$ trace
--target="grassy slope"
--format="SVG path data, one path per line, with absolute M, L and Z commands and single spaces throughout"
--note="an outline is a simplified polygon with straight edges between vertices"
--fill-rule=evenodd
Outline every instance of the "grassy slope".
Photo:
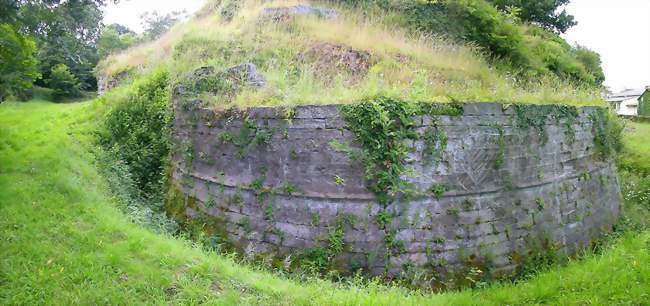
M 93 113 L 97 112 L 98 104 L 54 104 L 34 102 L 21 104 L 7 103 L 0 106 L 0 304 L 163 304 L 171 301 L 176 304 L 287 304 L 350 305 L 495 304 L 612 304 L 619 303 L 640 304 L 650 299 L 650 233 L 623 238 L 601 255 L 593 255 L 565 267 L 541 274 L 526 282 L 496 285 L 485 289 L 435 295 L 423 295 L 398 289 L 375 286 L 354 286 L 350 288 L 338 288 L 326 281 L 299 283 L 233 263 L 230 259 L 199 250 L 186 241 L 154 234 L 132 223 L 116 208 L 93 164 L 93 156 L 87 150 L 93 128 Z
M 555 79 L 535 78 L 531 84 L 519 81 L 490 64 L 476 48 L 441 38 L 415 34 L 396 26 L 391 20 L 405 17 L 393 12 L 382 12 L 381 17 L 337 7 L 341 16 L 334 20 L 305 17 L 275 23 L 261 13 L 265 7 L 277 7 L 314 2 L 318 5 L 332 5 L 324 1 L 289 0 L 271 1 L 244 0 L 239 10 L 232 10 L 231 1 L 208 1 L 212 3 L 222 2 L 221 6 L 207 7 L 187 22 L 177 25 L 159 39 L 108 57 L 101 62 L 98 68 L 101 74 L 112 75 L 131 69 L 145 73 L 160 66 L 169 67 L 174 81 L 182 80 L 187 73 L 201 66 L 210 65 L 222 70 L 242 63 L 251 62 L 256 64 L 260 73 L 268 80 L 268 87 L 258 90 L 246 89 L 231 101 L 222 97 L 202 96 L 203 100 L 216 107 L 238 107 L 311 104 L 348 103 L 370 96 L 387 95 L 411 100 L 445 102 L 462 101 L 518 103 L 557 103 L 577 105 L 605 105 L 596 88 L 579 88 Z M 368 53 L 371 59 L 367 73 L 353 74 L 342 67 L 329 71 L 338 61 L 325 59 L 336 52 L 315 55 L 325 60 L 325 64 L 306 56 L 314 46 L 324 42 L 348 47 Z M 232 20 L 224 18 L 225 12 L 234 14 Z
M 625 150 L 621 160 L 624 167 L 641 170 L 650 175 L 650 123 L 646 123 L 628 122 L 626 128 L 627 128 L 628 136 L 625 141 Z

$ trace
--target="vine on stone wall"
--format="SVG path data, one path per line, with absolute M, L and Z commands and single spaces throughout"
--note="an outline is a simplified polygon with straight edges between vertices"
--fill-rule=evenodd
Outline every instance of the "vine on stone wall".
M 550 119 L 555 120 L 555 124 L 559 124 L 561 120 L 565 120 L 566 129 L 565 134 L 571 144 L 575 139 L 574 125 L 578 116 L 578 111 L 576 107 L 564 105 L 533 105 L 517 104 L 512 106 L 514 106 L 516 122 L 516 127 L 523 129 L 528 129 L 533 128 L 537 131 L 543 145 L 547 143 L 549 139 L 546 129 L 547 121 Z
M 367 185 L 368 189 L 375 194 L 377 201 L 383 208 L 377 216 L 377 223 L 384 232 L 384 238 L 387 250 L 385 259 L 388 263 L 391 255 L 404 251 L 404 243 L 396 238 L 397 230 L 389 228 L 391 221 L 394 216 L 385 209 L 398 195 L 409 196 L 415 191 L 413 185 L 401 178 L 409 171 L 405 162 L 407 155 L 415 150 L 409 143 L 420 140 L 421 136 L 417 131 L 418 125 L 416 121 L 420 116 L 429 115 L 435 120 L 435 116 L 441 115 L 458 116 L 464 112 L 461 104 L 438 104 L 410 102 L 387 97 L 381 96 L 366 99 L 356 104 L 341 106 L 341 113 L 347 124 L 347 128 L 354 133 L 355 139 L 361 146 L 361 152 L 353 152 L 354 156 L 365 164 Z M 440 128 L 430 128 L 422 135 L 425 145 L 424 158 L 429 157 L 437 162 L 442 161 L 442 156 L 447 144 L 447 136 L 445 131 Z M 437 189 L 433 191 L 438 197 L 444 192 Z
M 599 108 L 589 116 L 592 123 L 592 127 L 594 135 L 594 142 L 596 146 L 596 149 L 601 158 L 606 159 L 612 157 L 617 153 L 621 151 L 623 147 L 622 138 L 624 127 L 620 120 L 603 108 Z
M 368 98 L 356 104 L 341 106 L 341 112 L 349 130 L 355 134 L 355 140 L 362 145 L 361 159 L 365 164 L 368 189 L 376 195 L 377 201 L 384 207 L 397 195 L 410 193 L 413 189 L 411 184 L 401 179 L 402 175 L 408 170 L 404 162 L 408 154 L 414 150 L 409 146 L 408 141 L 417 141 L 420 137 L 416 130 L 416 117 L 423 115 L 435 116 L 440 115 L 459 116 L 463 111 L 462 106 L 458 104 L 437 104 L 409 102 L 388 97 L 380 96 L 381 97 Z M 440 159 L 446 145 L 446 133 L 442 130 L 437 128 L 424 135 L 425 143 L 435 157 Z

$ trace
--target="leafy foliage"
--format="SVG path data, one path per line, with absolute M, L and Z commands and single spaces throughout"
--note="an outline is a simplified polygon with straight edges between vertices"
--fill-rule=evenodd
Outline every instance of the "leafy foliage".
M 52 95 L 55 100 L 59 101 L 64 98 L 68 98 L 77 97 L 81 94 L 79 81 L 76 78 L 70 71 L 70 69 L 64 64 L 59 64 L 53 67 L 48 80 L 46 81 L 48 86 L 54 90 Z
M 366 165 L 366 178 L 368 182 L 368 189 L 376 195 L 379 202 L 384 205 L 388 203 L 390 198 L 411 188 L 408 183 L 404 182 L 401 178 L 406 169 L 404 161 L 410 149 L 404 140 L 416 140 L 418 136 L 414 128 L 415 123 L 413 118 L 418 112 L 418 108 L 415 103 L 397 100 L 386 97 L 378 97 L 364 100 L 356 104 L 342 106 L 342 114 L 347 123 L 350 130 L 355 134 L 355 138 L 361 145 L 363 149 L 363 158 Z
M 162 15 L 155 11 L 150 12 L 146 12 L 141 15 L 142 23 L 145 29 L 145 37 L 148 39 L 153 40 L 158 38 L 171 29 L 171 27 L 179 21 L 181 16 L 186 12 L 182 11 L 174 11 L 170 13 Z
M 602 158 L 609 158 L 614 156 L 623 150 L 623 136 L 624 126 L 620 120 L 606 109 L 599 109 L 590 115 L 590 117 L 594 134 L 594 140 L 597 150 Z
M 521 129 L 528 129 L 533 128 L 537 131 L 543 145 L 548 142 L 548 133 L 546 130 L 546 126 L 549 120 L 554 120 L 558 125 L 561 119 L 566 121 L 566 133 L 569 139 L 574 134 L 573 125 L 578 115 L 578 111 L 576 107 L 563 105 L 543 105 L 533 106 L 517 104 L 513 106 L 515 110 L 517 127 Z
M 115 23 L 104 28 L 97 41 L 97 51 L 99 58 L 103 58 L 111 54 L 128 48 L 138 43 L 139 39 L 136 33 L 123 26 Z
M 443 35 L 475 43 L 487 52 L 496 64 L 518 75 L 525 80 L 530 80 L 544 76 L 556 76 L 563 80 L 594 86 L 601 85 L 604 79 L 599 56 L 594 52 L 583 47 L 572 47 L 558 35 L 550 30 L 564 31 L 574 23 L 572 17 L 564 12 L 556 13 L 555 8 L 564 4 L 565 0 L 524 1 L 520 0 L 464 0 L 410 1 L 384 0 L 386 1 L 339 1 L 350 5 L 363 6 L 367 9 L 375 8 L 379 12 L 383 10 L 397 11 L 403 18 L 395 20 L 417 31 Z M 526 24 L 521 19 L 541 26 Z
M 21 33 L 33 36 L 37 42 L 38 50 L 39 69 L 45 80 L 49 79 L 49 75 L 54 67 L 60 64 L 66 64 L 80 82 L 83 89 L 93 89 L 97 86 L 93 71 L 98 59 L 95 45 L 102 26 L 102 15 L 101 7 L 109 2 L 117 2 L 106 0 L 71 1 L 53 0 L 44 1 L 34 0 L 24 0 L 8 5 L 0 3 L 0 10 L 4 10 L 0 17 L 0 22 L 9 22 L 17 27 Z M 42 81 L 37 80 L 39 85 L 45 85 Z
M 33 40 L 22 35 L 15 30 L 11 25 L 5 24 L 0 24 L 0 103 L 9 95 L 16 95 L 20 96 L 26 90 L 32 87 L 32 84 L 39 75 L 37 69 L 36 50 L 36 46 Z
M 170 91 L 168 87 L 168 73 L 163 69 L 152 74 L 133 85 L 126 98 L 114 101 L 114 105 L 106 115 L 100 137 L 100 142 L 106 149 L 119 157 L 129 168 L 135 183 L 145 196 L 150 196 L 159 192 L 170 149 L 168 126 L 170 115 L 169 111 Z
M 561 7 L 569 3 L 571 0 L 536 0 L 532 1 L 528 0 L 487 0 L 492 3 L 500 10 L 505 13 L 513 13 L 524 21 L 532 22 L 541 26 L 548 30 L 556 31 L 562 33 L 566 32 L 569 28 L 577 24 L 573 16 L 568 14 L 565 9 L 560 10 Z

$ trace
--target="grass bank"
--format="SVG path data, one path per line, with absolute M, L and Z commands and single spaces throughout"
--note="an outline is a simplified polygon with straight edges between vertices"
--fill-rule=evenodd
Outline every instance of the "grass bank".
M 296 305 L 460 305 L 546 304 L 579 305 L 643 304 L 650 299 L 650 233 L 628 233 L 603 249 L 600 254 L 591 254 L 564 267 L 541 273 L 525 281 L 492 285 L 486 288 L 439 294 L 431 294 L 372 284 L 335 284 L 322 280 L 299 282 L 236 263 L 230 258 L 204 251 L 187 240 L 156 234 L 130 222 L 128 217 L 121 212 L 98 172 L 90 149 L 99 105 L 95 103 L 54 104 L 40 101 L 29 103 L 7 103 L 0 105 L 0 304 L 10 305 L 79 304 L 131 305 L 135 304 Z

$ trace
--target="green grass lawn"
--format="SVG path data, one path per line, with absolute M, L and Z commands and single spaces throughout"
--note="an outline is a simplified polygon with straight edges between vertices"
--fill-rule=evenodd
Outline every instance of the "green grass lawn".
M 488 288 L 440 294 L 427 294 L 376 285 L 335 284 L 321 280 L 300 282 L 238 264 L 226 257 L 206 252 L 184 240 L 155 234 L 131 222 L 117 207 L 96 167 L 90 147 L 98 106 L 94 103 L 54 104 L 43 102 L 7 103 L 0 105 L 0 305 L 82 304 L 87 305 L 188 304 L 337 305 L 502 305 L 506 304 L 573 305 L 641 305 L 650 301 L 650 233 L 625 235 L 598 255 L 587 255 L 582 259 L 518 283 L 495 284 Z M 646 146 L 629 146 L 648 161 Z M 646 135 L 650 125 L 639 125 L 638 133 Z

